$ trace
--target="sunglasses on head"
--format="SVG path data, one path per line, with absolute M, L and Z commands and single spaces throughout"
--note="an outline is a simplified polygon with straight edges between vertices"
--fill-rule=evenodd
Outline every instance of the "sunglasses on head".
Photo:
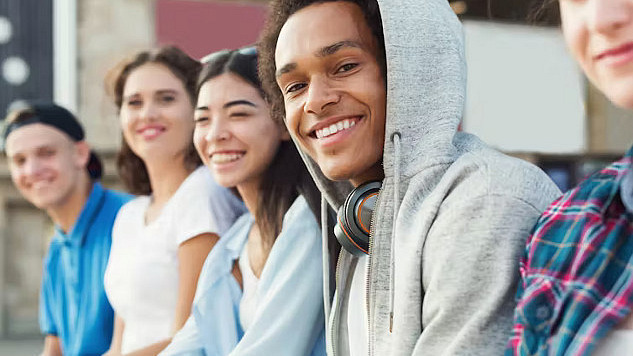
M 203 57 L 200 61 L 203 64 L 207 64 L 216 60 L 222 56 L 230 53 L 235 52 L 241 55 L 257 55 L 257 47 L 253 45 L 243 47 L 239 49 L 233 50 L 225 49 L 211 53 Z

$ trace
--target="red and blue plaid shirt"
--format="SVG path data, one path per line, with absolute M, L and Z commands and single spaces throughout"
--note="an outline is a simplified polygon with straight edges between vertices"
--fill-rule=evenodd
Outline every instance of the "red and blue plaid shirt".
M 521 279 L 517 295 L 518 303 L 515 313 L 513 333 L 505 355 L 589 355 L 599 341 L 630 312 L 633 302 L 633 173 L 631 166 L 633 147 L 625 157 L 586 179 L 581 184 L 552 203 L 539 219 L 527 243 L 526 254 L 520 262 Z

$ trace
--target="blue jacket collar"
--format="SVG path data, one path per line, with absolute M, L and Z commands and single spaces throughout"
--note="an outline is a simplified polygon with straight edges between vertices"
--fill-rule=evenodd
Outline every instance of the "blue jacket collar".
M 233 260 L 239 258 L 240 255 L 248 236 L 254 222 L 252 215 L 249 213 L 245 213 L 242 217 L 238 219 L 235 224 L 235 228 L 228 230 L 232 233 L 227 232 L 224 236 L 228 235 L 229 239 L 226 243 L 225 249 L 228 251 L 227 255 Z

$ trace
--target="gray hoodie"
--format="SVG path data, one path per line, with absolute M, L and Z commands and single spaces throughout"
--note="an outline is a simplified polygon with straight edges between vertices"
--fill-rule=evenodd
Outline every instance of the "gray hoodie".
M 510 333 L 518 275 L 518 261 L 532 227 L 541 213 L 560 192 L 543 172 L 529 163 L 506 156 L 488 147 L 473 135 L 457 132 L 465 101 L 466 75 L 462 27 L 446 0 L 379 0 L 385 34 L 388 84 L 386 129 L 383 162 L 385 177 L 374 215 L 367 278 L 367 304 L 369 319 L 369 355 L 502 355 Z M 330 355 L 348 355 L 347 315 L 349 290 L 356 261 L 355 257 L 343 250 L 336 267 L 336 292 L 330 315 L 328 347 Z M 337 211 L 351 187 L 348 183 L 328 181 L 313 161 L 304 156 L 310 171 L 328 201 Z

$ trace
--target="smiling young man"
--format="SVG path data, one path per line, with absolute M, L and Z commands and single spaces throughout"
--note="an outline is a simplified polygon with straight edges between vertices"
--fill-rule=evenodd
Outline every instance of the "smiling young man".
M 490 149 L 476 137 L 456 131 L 463 114 L 466 80 L 462 27 L 445 0 L 320 1 L 302 0 L 274 0 L 260 46 L 260 74 L 277 120 L 284 120 L 322 192 L 339 212 L 338 237 L 346 249 L 341 252 L 336 271 L 336 293 L 329 322 L 329 350 L 335 355 L 501 355 L 510 332 L 518 272 L 518 259 L 531 228 L 543 209 L 560 193 L 540 169 Z M 348 197 L 350 183 L 356 188 Z M 374 201 L 374 208 L 363 209 Z
M 84 140 L 84 131 L 75 117 L 66 109 L 51 103 L 33 103 L 26 108 L 15 111 L 7 117 L 4 135 L 4 150 L 6 154 L 13 183 L 23 196 L 37 208 L 45 210 L 55 224 L 55 232 L 45 258 L 40 297 L 40 327 L 45 336 L 44 355 L 100 355 L 109 349 L 113 327 L 113 311 L 103 290 L 103 278 L 110 250 L 112 224 L 119 209 L 130 197 L 105 189 L 97 181 L 102 175 L 101 163 Z

